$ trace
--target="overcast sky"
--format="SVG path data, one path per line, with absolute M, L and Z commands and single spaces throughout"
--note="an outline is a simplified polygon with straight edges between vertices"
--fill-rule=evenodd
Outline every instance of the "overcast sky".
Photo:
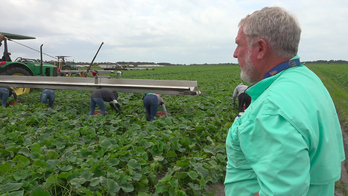
M 0 32 L 12 33 L 33 36 L 36 40 L 16 40 L 20 43 L 38 50 L 43 43 L 43 52 L 53 56 L 63 55 L 70 56 L 66 59 L 78 62 L 91 62 L 102 42 L 104 42 L 94 62 L 116 62 L 120 61 L 147 62 L 165 62 L 177 64 L 210 63 L 238 63 L 233 57 L 233 53 L 236 46 L 235 41 L 240 19 L 253 12 L 267 6 L 282 6 L 298 18 L 302 31 L 299 53 L 302 61 L 323 60 L 348 60 L 348 0 L 342 0 L 253 0 L 113 0 L 12 0 L 1 2 L 0 21 Z M 39 53 L 13 42 L 8 42 L 12 60 L 17 57 L 40 58 Z M 50 57 L 43 55 L 44 60 L 54 60 Z

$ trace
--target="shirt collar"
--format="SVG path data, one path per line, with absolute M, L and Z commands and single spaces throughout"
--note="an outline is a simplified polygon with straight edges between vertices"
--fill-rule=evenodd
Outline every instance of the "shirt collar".
M 278 69 L 279 72 L 275 73 L 274 75 L 270 75 L 266 77 L 267 73 L 264 78 L 264 79 L 253 85 L 249 86 L 249 88 L 245 91 L 250 97 L 251 95 L 252 100 L 256 100 L 269 86 L 282 74 L 278 74 L 281 72 L 291 67 L 299 66 L 302 64 L 296 64 L 300 62 L 299 60 L 299 56 L 297 55 L 290 60 L 286 62 L 289 66 L 287 68 L 283 69 L 282 70 Z M 291 61 L 295 61 L 296 65 L 292 66 L 290 66 Z M 278 64 L 275 68 L 279 66 Z M 274 68 L 270 70 L 272 71 Z M 280 64 L 281 65 L 285 63 Z
M 292 67 L 299 66 L 301 65 L 299 58 L 299 56 L 297 55 L 291 59 L 290 60 L 280 64 L 276 66 L 269 71 L 264 75 L 264 78 L 268 78 L 269 77 L 277 74 L 284 70 L 285 70 Z

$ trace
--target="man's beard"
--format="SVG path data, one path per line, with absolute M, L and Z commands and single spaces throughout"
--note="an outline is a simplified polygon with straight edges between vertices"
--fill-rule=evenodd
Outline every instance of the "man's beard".
M 251 61 L 251 50 L 248 50 L 247 54 L 244 59 L 245 64 L 243 68 L 243 70 L 241 67 L 241 72 L 240 76 L 242 80 L 248 83 L 252 83 L 252 81 L 251 77 L 254 71 L 254 65 Z

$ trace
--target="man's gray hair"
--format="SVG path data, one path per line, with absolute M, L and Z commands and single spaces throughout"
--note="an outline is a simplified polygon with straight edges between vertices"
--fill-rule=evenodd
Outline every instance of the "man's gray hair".
M 266 7 L 262 9 L 254 12 L 250 15 L 248 15 L 239 22 L 238 28 L 243 27 L 243 32 L 245 33 L 249 47 L 255 43 L 259 39 L 263 39 L 269 44 L 271 49 L 278 57 L 283 58 L 291 58 L 297 55 L 299 43 L 300 41 L 301 29 L 296 17 L 291 14 L 284 9 L 279 7 Z

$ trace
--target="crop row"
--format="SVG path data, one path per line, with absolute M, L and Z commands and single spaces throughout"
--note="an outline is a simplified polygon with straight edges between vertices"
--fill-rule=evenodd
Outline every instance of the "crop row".
M 318 64 L 316 65 L 310 65 L 310 67 L 313 67 L 324 74 L 324 75 L 332 80 L 337 84 L 343 89 L 346 91 L 348 91 L 348 65 L 346 64 Z

